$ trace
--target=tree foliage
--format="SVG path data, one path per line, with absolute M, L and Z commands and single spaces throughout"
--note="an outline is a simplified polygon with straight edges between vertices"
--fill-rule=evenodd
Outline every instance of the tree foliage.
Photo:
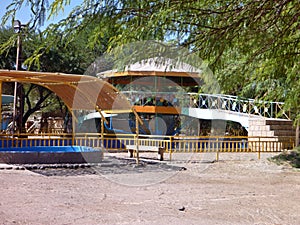
M 299 97 L 300 89 L 299 68 L 300 4 L 298 0 L 242 0 L 223 1 L 215 0 L 198 0 L 194 1 L 186 0 L 151 1 L 145 0 L 83 0 L 81 5 L 75 7 L 68 17 L 64 18 L 57 24 L 50 25 L 43 33 L 48 45 L 55 45 L 61 41 L 67 44 L 72 42 L 75 37 L 88 28 L 90 33 L 87 43 L 89 47 L 97 46 L 102 39 L 108 42 L 108 51 L 114 47 L 140 40 L 148 40 L 152 39 L 170 42 L 177 45 L 186 47 L 189 51 L 197 54 L 203 59 L 208 61 L 211 68 L 218 77 L 224 93 L 231 93 L 272 100 L 285 101 L 287 110 L 292 110 L 295 119 L 300 111 Z M 20 1 L 12 0 L 12 4 L 8 9 L 4 18 L 7 22 L 18 8 L 25 3 L 32 5 L 32 27 L 36 26 L 42 22 L 45 17 L 55 15 L 73 0 L 24 0 Z M 38 56 L 46 48 L 45 43 L 41 43 L 36 49 L 35 56 Z M 60 39 L 52 35 L 59 30 L 64 31 Z M 104 35 L 109 33 L 109 38 Z
M 93 61 L 102 49 L 98 48 L 93 49 L 93 51 L 83 51 L 86 47 L 86 33 L 83 33 L 79 36 L 71 43 L 67 45 L 62 42 L 60 42 L 53 46 L 45 47 L 47 41 L 41 33 L 36 33 L 27 29 L 21 32 L 22 48 L 20 60 L 22 67 L 19 69 L 26 70 L 69 73 L 78 74 L 83 74 L 88 65 Z M 33 84 L 24 84 L 22 85 L 18 85 L 18 93 L 24 93 L 18 97 L 22 99 L 19 101 L 25 103 L 18 106 L 19 111 L 23 112 L 22 127 L 24 127 L 25 123 L 32 114 L 38 111 L 43 112 L 64 111 L 63 113 L 66 113 L 63 106 L 63 104 L 57 96 L 43 87 Z M 0 31 L 0 42 L 2 47 L 0 51 L 0 68 L 5 69 L 14 70 L 16 62 L 16 43 L 17 35 L 12 28 L 2 28 Z M 3 93 L 12 95 L 14 92 L 14 83 L 3 83 Z M 51 35 L 58 37 L 62 36 L 62 32 L 60 32 Z M 22 129 L 20 124 L 17 124 L 20 130 Z M 35 48 L 40 45 L 40 48 Z M 35 54 L 39 51 L 37 55 Z

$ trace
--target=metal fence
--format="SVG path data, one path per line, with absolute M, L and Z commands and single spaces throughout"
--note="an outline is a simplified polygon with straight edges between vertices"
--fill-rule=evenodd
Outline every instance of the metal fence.
M 117 151 L 126 151 L 126 145 L 152 146 L 163 147 L 166 153 L 170 153 L 170 160 L 173 154 L 180 153 L 201 153 L 212 152 L 217 154 L 217 159 L 219 153 L 227 153 L 248 152 L 257 153 L 260 158 L 260 153 L 269 152 L 279 152 L 294 148 L 294 137 L 283 137 L 279 138 L 265 137 L 254 137 L 220 136 L 159 136 L 139 135 L 138 137 L 134 135 L 111 135 L 107 134 L 103 135 L 99 134 L 78 134 L 73 137 L 65 135 L 57 136 L 52 135 L 34 136 L 10 136 L 4 135 L 0 136 L 0 148 L 23 147 L 46 146 L 66 146 L 70 145 L 79 146 L 85 146 L 104 149 L 104 150 L 112 152 Z

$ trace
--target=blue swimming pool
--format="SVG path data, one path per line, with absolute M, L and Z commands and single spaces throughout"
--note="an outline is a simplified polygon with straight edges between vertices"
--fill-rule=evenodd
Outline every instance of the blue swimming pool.
M 83 152 L 91 152 L 96 151 L 95 149 L 91 147 L 81 146 L 36 146 L 32 147 L 14 147 L 4 148 L 0 148 L 0 152 L 16 152 L 20 153 L 33 152 L 40 152 L 51 153 L 49 152 L 57 153 L 76 152 L 80 153 Z
M 79 146 L 37 146 L 33 147 L 20 147 L 0 148 L 0 163 L 15 164 L 49 164 L 82 163 L 100 163 L 103 158 L 103 151 L 100 149 L 95 149 L 91 147 Z

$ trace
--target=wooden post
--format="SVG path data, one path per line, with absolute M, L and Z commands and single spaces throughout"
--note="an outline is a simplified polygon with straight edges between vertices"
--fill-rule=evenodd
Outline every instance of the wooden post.
M 75 121 L 75 116 L 73 110 L 71 111 L 72 119 L 72 145 L 75 145 L 75 124 L 76 126 Z
M 136 145 L 136 162 L 138 166 L 139 164 L 139 139 L 138 141 L 139 137 L 139 117 L 136 116 L 136 139 L 135 137 Z
M 136 157 L 136 163 L 139 164 L 139 140 L 138 142 L 139 136 L 139 124 L 143 125 L 143 122 L 136 111 L 132 108 L 131 111 L 134 113 L 136 121 L 136 133 L 135 138 L 136 152 L 137 156 Z
M 108 122 L 104 116 L 101 109 L 97 106 L 96 108 L 96 112 L 97 111 L 100 113 L 101 117 L 101 143 L 103 148 L 104 146 L 104 123 L 108 124 Z
M 263 145 L 261 145 L 260 136 L 259 138 L 259 142 L 258 146 L 259 144 L 258 153 L 258 158 L 260 161 L 261 157 L 261 147 L 263 147 Z
M 169 152 L 170 150 L 169 157 L 170 162 L 172 159 L 172 150 L 173 146 L 172 148 L 173 144 L 173 140 L 172 142 L 173 138 L 174 137 L 170 136 L 170 145 Z
M 100 146 L 104 148 L 104 122 L 105 122 L 103 118 L 104 118 L 101 112 L 101 118 L 102 116 L 101 121 L 101 145 L 103 146 Z
M 1 106 L 0 111 L 0 120 L 1 132 L 2 130 L 2 81 L 0 81 L 0 108 Z
M 216 159 L 217 163 L 219 160 L 219 138 L 217 138 L 216 141 L 217 146 Z

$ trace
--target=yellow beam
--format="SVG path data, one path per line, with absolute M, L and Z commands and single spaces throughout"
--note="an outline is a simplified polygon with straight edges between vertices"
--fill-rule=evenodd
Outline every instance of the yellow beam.
M 104 112 L 108 114 L 116 114 L 127 113 L 131 113 L 134 111 L 131 109 L 123 109 L 117 110 L 119 109 L 115 109 L 111 110 L 101 110 Z
M 165 106 L 133 106 L 136 112 L 141 113 L 149 113 L 153 114 L 157 113 L 162 114 L 180 114 L 181 110 L 181 109 L 177 107 Z
M 98 111 L 100 113 L 102 121 L 103 120 L 107 125 L 108 123 L 108 122 L 104 116 L 101 109 L 98 107 L 96 107 L 96 111 Z

